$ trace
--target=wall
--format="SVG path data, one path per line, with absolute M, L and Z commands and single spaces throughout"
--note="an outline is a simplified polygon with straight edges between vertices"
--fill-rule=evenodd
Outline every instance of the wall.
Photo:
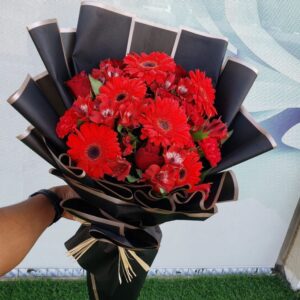
M 183 1 L 167 0 L 154 1 L 120 0 L 118 1 L 102 1 L 129 11 L 143 18 L 171 26 L 185 25 L 201 31 L 227 36 L 230 42 L 229 49 L 231 53 L 238 55 L 256 67 L 260 74 L 245 102 L 245 106 L 252 114 L 275 138 L 278 145 L 277 149 L 233 168 L 237 176 L 240 189 L 239 201 L 218 205 L 219 213 L 204 222 L 173 222 L 162 226 L 164 236 L 161 248 L 153 267 L 177 268 L 200 267 L 273 267 L 276 260 L 299 196 L 300 133 L 299 117 L 300 103 L 300 20 L 296 15 L 300 8 L 299 0 L 284 2 L 251 0 L 243 1 L 223 0 Z M 36 21 L 56 17 L 61 27 L 75 27 L 78 15 L 80 2 L 76 0 L 47 1 L 43 0 L 2 0 L 0 4 L 0 38 L 1 42 L 0 55 L 0 83 L 0 155 L 1 159 L 0 176 L 0 205 L 4 206 L 20 201 L 36 190 L 60 184 L 59 180 L 48 174 L 49 166 L 14 137 L 23 131 L 28 125 L 5 101 L 21 84 L 28 72 L 33 76 L 45 70 L 24 27 Z M 69 238 L 79 225 L 64 219 L 47 230 L 20 266 L 41 268 L 50 267 L 74 267 L 78 265 L 70 258 L 66 257 L 63 242 Z

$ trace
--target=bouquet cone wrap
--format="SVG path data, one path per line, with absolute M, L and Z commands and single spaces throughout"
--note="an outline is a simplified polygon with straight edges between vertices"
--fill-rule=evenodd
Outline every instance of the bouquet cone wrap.
M 256 123 L 242 105 L 245 98 L 256 78 L 257 72 L 254 68 L 236 58 L 229 58 L 223 63 L 228 43 L 226 38 L 212 36 L 184 28 L 176 29 L 153 24 L 95 2 L 84 1 L 81 5 L 77 29 L 59 29 L 56 20 L 49 20 L 36 23 L 27 28 L 44 63 L 47 71 L 35 77 L 27 77 L 23 85 L 7 101 L 32 124 L 24 134 L 17 136 L 20 140 L 52 166 L 50 172 L 63 180 L 76 191 L 80 198 L 69 199 L 62 202 L 62 207 L 73 215 L 82 225 L 72 238 L 65 243 L 69 252 L 87 272 L 87 279 L 90 299 L 137 299 L 149 269 L 158 251 L 161 240 L 160 224 L 175 220 L 191 220 L 204 221 L 218 212 L 217 203 L 237 200 L 238 194 L 237 181 L 233 172 L 228 168 L 275 148 L 276 144 L 272 137 Z M 214 168 L 208 170 L 204 181 L 212 183 L 208 198 L 200 191 L 187 193 L 188 186 L 183 186 L 162 197 L 156 195 L 149 184 L 131 184 L 119 181 L 107 175 L 101 180 L 93 180 L 81 169 L 77 167 L 66 153 L 66 143 L 57 137 L 55 129 L 59 118 L 72 103 L 72 98 L 65 85 L 67 79 L 83 70 L 88 72 L 98 65 L 99 61 L 109 58 L 122 58 L 130 51 L 142 52 L 163 51 L 173 56 L 176 62 L 188 70 L 199 68 L 211 77 L 216 90 L 216 107 L 222 119 L 229 127 L 231 135 L 222 148 L 222 161 Z

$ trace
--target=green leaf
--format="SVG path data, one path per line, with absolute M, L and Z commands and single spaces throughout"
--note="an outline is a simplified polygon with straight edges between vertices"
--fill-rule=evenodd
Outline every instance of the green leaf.
M 192 138 L 193 136 L 194 141 L 200 141 L 208 137 L 208 133 L 206 132 L 204 132 L 200 130 L 192 133 Z
M 136 169 L 136 172 L 139 177 L 142 178 L 142 175 L 143 173 L 141 169 Z
M 103 84 L 102 82 L 94 78 L 90 75 L 89 74 L 89 78 L 93 92 L 96 97 L 99 93 L 99 89 Z
M 128 175 L 126 178 L 129 183 L 133 183 L 137 181 L 139 179 L 131 175 Z
M 121 133 L 123 128 L 124 127 L 120 124 L 118 124 L 117 129 L 118 132 Z
M 85 122 L 82 120 L 78 120 L 77 123 L 77 127 L 79 127 Z
M 136 141 L 138 139 L 135 135 L 130 132 L 128 132 L 128 136 L 132 139 L 130 140 Z
M 167 194 L 167 193 L 163 188 L 159 188 L 160 192 L 162 196 L 166 196 Z

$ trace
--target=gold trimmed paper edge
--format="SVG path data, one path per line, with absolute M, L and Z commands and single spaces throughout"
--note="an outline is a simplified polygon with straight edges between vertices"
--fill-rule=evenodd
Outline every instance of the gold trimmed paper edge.
M 17 101 L 24 91 L 28 84 L 31 79 L 31 77 L 28 73 L 25 79 L 17 91 L 12 94 L 7 100 L 8 103 L 12 105 L 13 104 Z
M 38 74 L 31 78 L 35 81 L 35 82 L 47 76 L 48 75 L 49 75 L 48 71 L 46 70 Z
M 57 23 L 57 19 L 55 18 L 53 19 L 48 19 L 40 21 L 35 22 L 26 26 L 27 30 L 30 31 L 38 27 L 54 23 Z
M 97 1 L 93 1 L 85 0 L 81 2 L 81 6 L 92 6 L 101 8 L 105 10 L 106 10 L 119 14 L 129 17 L 133 18 L 134 16 L 134 14 L 127 13 L 121 9 L 119 9 L 113 6 L 101 3 Z
M 252 125 L 266 137 L 270 143 L 273 149 L 277 147 L 277 144 L 274 138 L 262 127 L 256 121 L 253 117 L 246 109 L 243 105 L 242 105 L 240 109 L 240 112 L 250 121 Z
M 66 28 L 60 28 L 60 33 L 76 33 L 77 29 L 76 27 L 70 27 Z
M 231 61 L 239 64 L 242 65 L 251 70 L 257 75 L 259 74 L 259 73 L 258 69 L 242 59 L 234 56 L 227 56 L 224 63 L 223 64 L 221 72 L 225 69 L 226 65 L 229 62 L 227 61 Z

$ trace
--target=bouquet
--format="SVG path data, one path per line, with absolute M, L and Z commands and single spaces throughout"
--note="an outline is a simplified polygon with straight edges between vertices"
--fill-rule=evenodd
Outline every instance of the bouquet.
M 84 1 L 81 6 L 77 29 L 60 30 L 55 19 L 35 23 L 27 28 L 48 71 L 33 78 L 28 76 L 20 89 L 9 98 L 8 102 L 32 124 L 19 139 L 54 167 L 49 171 L 63 180 L 75 190 L 80 197 L 63 201 L 61 205 L 65 210 L 74 215 L 81 225 L 75 235 L 65 243 L 69 252 L 87 272 L 90 299 L 137 299 L 149 269 L 158 251 L 161 239 L 160 223 L 176 220 L 196 220 L 203 221 L 217 213 L 217 202 L 237 200 L 238 190 L 235 175 L 228 168 L 274 148 L 276 144 L 271 136 L 255 122 L 241 105 L 257 75 L 257 70 L 236 58 L 229 58 L 222 68 L 228 42 L 223 37 L 214 37 L 185 28 L 177 29 L 164 27 L 144 21 L 96 2 Z
M 219 119 L 214 105 L 215 91 L 211 79 L 198 69 L 194 71 L 186 71 L 164 52 L 153 52 L 149 54 L 130 53 L 122 60 L 105 59 L 99 64 L 99 68 L 93 68 L 89 75 L 82 71 L 66 82 L 74 96 L 75 100 L 70 108 L 61 117 L 56 129 L 59 138 L 66 139 L 67 153 L 72 161 L 90 177 L 97 181 L 108 175 L 121 182 L 149 184 L 157 198 L 166 195 L 175 189 L 189 186 L 186 192 L 202 191 L 208 197 L 211 183 L 201 183 L 201 174 L 204 165 L 215 168 L 221 159 L 220 145 L 228 138 L 227 126 Z

